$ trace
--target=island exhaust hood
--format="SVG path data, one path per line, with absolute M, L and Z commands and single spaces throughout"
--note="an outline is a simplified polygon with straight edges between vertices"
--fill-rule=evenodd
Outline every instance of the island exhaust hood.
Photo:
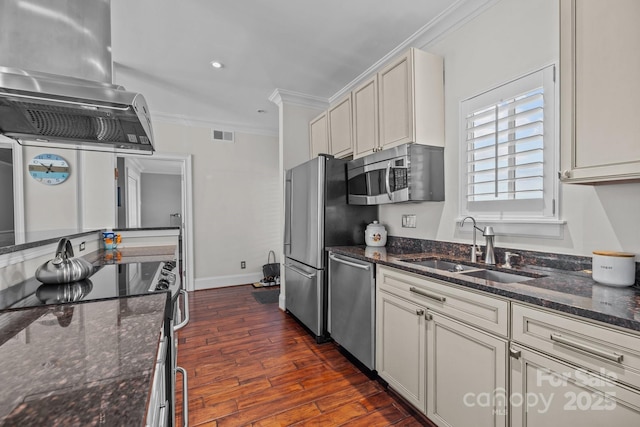
M 121 85 L 113 85 L 111 43 L 111 0 L 92 1 L 80 0 L 1 0 L 0 5 L 0 16 L 9 18 L 1 20 L 0 35 L 0 132 L 24 145 L 55 145 L 61 148 L 74 148 L 83 150 L 114 151 L 137 150 L 149 155 L 153 153 L 153 138 L 149 110 L 144 97 L 138 93 L 126 91 Z
M 150 116 L 146 102 L 142 94 L 126 91 L 122 86 L 70 77 L 4 67 L 0 67 L 0 132 L 9 137 L 22 141 L 66 143 L 116 149 L 153 151 L 153 140 Z

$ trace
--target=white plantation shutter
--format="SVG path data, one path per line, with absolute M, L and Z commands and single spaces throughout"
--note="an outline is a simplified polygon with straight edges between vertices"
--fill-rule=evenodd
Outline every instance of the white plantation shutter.
M 503 218 L 515 217 L 551 217 L 555 215 L 555 153 L 557 149 L 555 134 L 555 92 L 553 67 L 549 67 L 463 101 L 461 105 L 461 172 L 461 214 Z

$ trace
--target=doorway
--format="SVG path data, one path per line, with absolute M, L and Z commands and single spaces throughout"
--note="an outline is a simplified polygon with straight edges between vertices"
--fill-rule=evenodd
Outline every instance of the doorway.
M 116 159 L 118 171 L 116 200 L 117 214 L 116 225 L 121 228 L 181 227 L 181 247 L 183 259 L 185 288 L 194 291 L 193 272 L 193 249 L 192 209 L 191 156 L 187 155 L 154 153 L 154 156 L 129 154 L 120 154 Z

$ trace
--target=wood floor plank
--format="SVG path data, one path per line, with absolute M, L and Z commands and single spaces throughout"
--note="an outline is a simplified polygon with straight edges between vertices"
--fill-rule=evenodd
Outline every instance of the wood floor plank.
M 376 381 L 362 372 L 345 357 L 334 343 L 317 344 L 314 338 L 292 317 L 280 310 L 277 304 L 259 304 L 250 293 L 258 291 L 249 285 L 191 292 L 189 296 L 191 322 L 178 333 L 178 364 L 187 370 L 189 378 L 189 421 L 192 426 L 314 426 L 352 425 L 357 426 L 383 426 L 392 425 L 405 427 L 426 425 L 423 419 L 415 416 L 410 408 Z M 176 424 L 180 425 L 181 409 L 179 403 L 176 412 Z M 177 392 L 177 401 L 181 402 L 181 393 Z

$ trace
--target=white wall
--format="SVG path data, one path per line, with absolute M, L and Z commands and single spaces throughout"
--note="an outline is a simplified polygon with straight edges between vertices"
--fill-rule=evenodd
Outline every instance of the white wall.
M 141 227 L 167 227 L 171 225 L 170 214 L 178 213 L 182 214 L 181 200 L 182 181 L 180 175 L 172 175 L 149 173 L 141 173 Z
M 443 56 L 445 65 L 445 202 L 433 203 L 404 204 L 380 207 L 380 220 L 386 224 L 390 235 L 457 242 L 470 242 L 470 233 L 461 234 L 454 221 L 458 215 L 459 133 L 459 104 L 461 100 L 519 76 L 559 61 L 558 0 L 502 0 L 474 19 L 434 44 L 423 49 Z M 595 249 L 622 250 L 640 254 L 640 227 L 637 222 L 637 216 L 640 211 L 640 183 L 595 186 L 560 185 L 560 216 L 567 222 L 562 238 L 551 239 L 497 236 L 496 246 L 527 249 L 589 256 Z M 401 228 L 401 214 L 417 214 L 417 229 Z
M 25 214 L 25 228 L 28 236 L 35 238 L 43 231 L 50 237 L 52 231 L 59 230 L 64 234 L 70 230 L 108 228 L 115 227 L 115 158 L 113 153 L 82 151 L 43 147 L 23 146 L 23 171 Z M 46 153 L 56 154 L 65 159 L 70 167 L 70 176 L 65 182 L 55 185 L 46 185 L 31 178 L 28 169 L 29 161 L 35 156 Z
M 235 142 L 213 142 L 210 137 L 211 128 L 157 121 L 153 124 L 157 151 L 165 153 L 193 154 L 193 192 L 195 272 L 195 289 L 255 282 L 262 277 L 262 265 L 267 262 L 268 251 L 280 249 L 281 241 L 277 226 L 280 221 L 278 146 L 278 137 L 239 133 L 235 133 Z M 240 269 L 240 261 L 246 261 L 246 269 Z

